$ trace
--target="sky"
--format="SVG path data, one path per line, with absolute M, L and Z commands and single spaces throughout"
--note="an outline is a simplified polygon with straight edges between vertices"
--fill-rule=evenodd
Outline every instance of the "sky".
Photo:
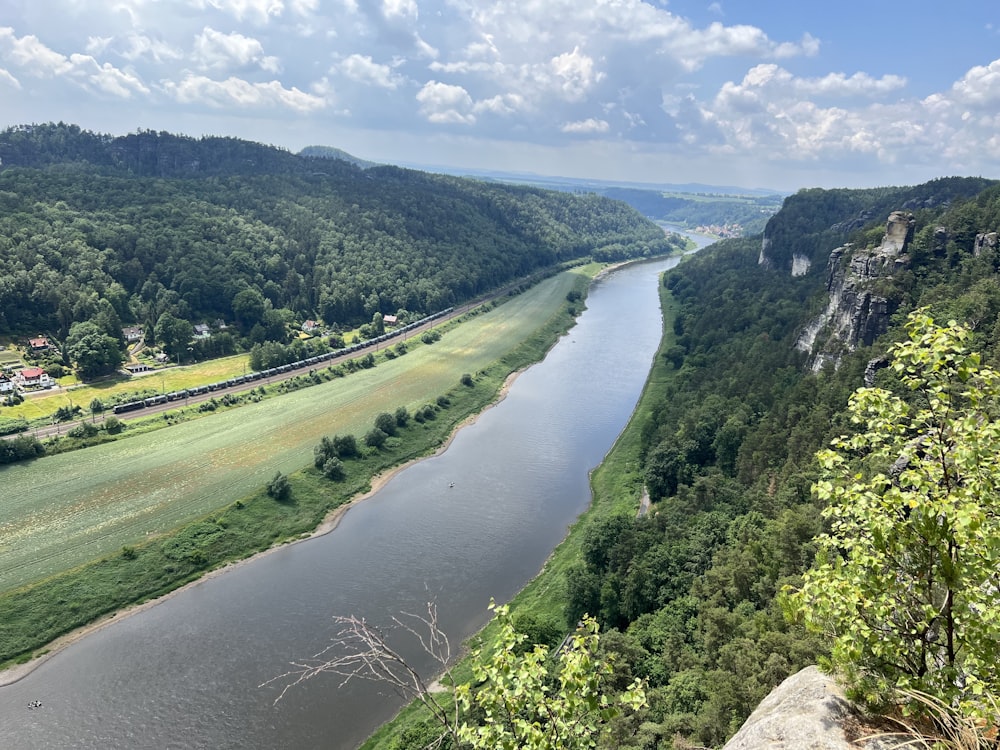
M 804 187 L 857 187 L 915 184 L 951 174 L 1000 178 L 1000 4 L 994 0 L 669 0 L 446 0 L 1 0 L 0 5 L 0 127 L 60 121 L 114 136 L 147 129 L 195 136 L 234 136 L 297 151 L 308 145 L 335 146 L 367 160 L 433 168 L 503 171 L 626 182 L 717 184 L 791 192 Z

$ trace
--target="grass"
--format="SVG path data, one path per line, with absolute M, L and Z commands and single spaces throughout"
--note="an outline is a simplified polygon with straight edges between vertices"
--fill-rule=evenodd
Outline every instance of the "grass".
M 161 595 L 215 567 L 312 531 L 327 513 L 368 487 L 372 475 L 436 449 L 463 419 L 491 402 L 509 373 L 541 358 L 555 339 L 573 323 L 564 298 L 569 289 L 586 287 L 588 274 L 575 270 L 552 278 L 505 304 L 449 329 L 440 341 L 356 374 L 242 408 L 120 441 L 0 470 L 0 482 L 9 501 L 0 506 L 0 590 L 0 664 L 27 658 L 57 636 L 119 608 Z M 367 432 L 376 413 L 406 406 L 411 412 L 436 400 L 446 394 L 449 405 L 423 424 L 413 421 L 401 437 L 361 461 L 346 461 L 350 474 L 344 483 L 326 482 L 310 467 L 313 447 L 323 435 Z M 278 471 L 292 475 L 292 503 L 277 503 L 258 490 Z M 462 373 L 475 373 L 473 388 L 458 384 Z
M 56 410 L 71 403 L 81 407 L 85 414 L 89 413 L 89 405 L 96 398 L 107 403 L 114 397 L 146 390 L 161 393 L 185 389 L 198 385 L 227 379 L 247 372 L 249 354 L 241 354 L 190 365 L 167 367 L 131 377 L 113 376 L 94 382 L 53 391 L 43 391 L 26 398 L 22 404 L 2 408 L 2 416 L 9 418 L 22 417 L 30 421 L 47 421 Z M 69 376 L 60 380 L 62 386 L 72 385 L 77 382 L 75 378 Z
M 663 337 L 641 397 L 626 427 L 604 460 L 591 476 L 592 502 L 590 507 L 571 527 L 566 537 L 554 551 L 540 572 L 511 602 L 512 615 L 529 612 L 541 618 L 551 618 L 562 623 L 567 596 L 565 586 L 566 574 L 580 558 L 581 542 L 584 531 L 593 519 L 618 513 L 637 514 L 644 483 L 642 469 L 642 433 L 651 418 L 654 405 L 661 403 L 670 378 L 671 368 L 660 354 L 673 344 L 673 317 L 676 313 L 675 304 L 667 290 L 660 285 L 661 305 L 665 320 Z M 394 720 L 382 726 L 362 745 L 361 750 L 375 750 L 389 746 L 405 733 L 418 731 L 419 727 L 433 722 L 431 715 L 419 702 L 413 702 L 402 710 Z M 462 659 L 451 670 L 452 679 L 458 684 L 472 680 L 472 670 L 468 659 Z M 495 636 L 492 622 L 474 640 L 489 643 Z M 438 696 L 447 705 L 451 705 L 448 696 Z

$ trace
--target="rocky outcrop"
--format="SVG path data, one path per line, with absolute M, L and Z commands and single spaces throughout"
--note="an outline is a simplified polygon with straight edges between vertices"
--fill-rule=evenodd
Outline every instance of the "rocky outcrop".
M 808 324 L 796 340 L 796 348 L 811 355 L 810 368 L 817 372 L 828 362 L 838 364 L 842 355 L 860 345 L 869 345 L 888 329 L 890 311 L 888 299 L 878 292 L 878 282 L 894 275 L 907 266 L 909 259 L 905 251 L 912 240 L 915 221 L 911 215 L 898 211 L 889 214 L 884 237 L 878 248 L 856 251 L 849 243 L 832 251 L 828 264 L 827 289 L 830 295 L 827 307 L 819 317 Z
M 831 677 L 820 672 L 817 667 L 811 666 L 789 677 L 770 693 L 725 746 L 723 750 L 859 750 L 886 750 L 899 747 L 907 738 L 889 734 L 869 721 L 865 714 L 844 696 L 843 691 Z
M 997 248 L 998 236 L 997 232 L 983 233 L 977 234 L 974 242 L 973 251 L 975 257 L 980 257 L 984 250 Z

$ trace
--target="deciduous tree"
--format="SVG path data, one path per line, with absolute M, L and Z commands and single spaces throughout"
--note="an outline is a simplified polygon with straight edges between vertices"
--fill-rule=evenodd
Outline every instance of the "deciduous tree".
M 800 607 L 808 625 L 833 637 L 833 660 L 862 692 L 875 696 L 892 687 L 918 690 L 974 713 L 982 708 L 984 694 L 1000 696 L 1000 605 L 999 600 L 1000 516 L 995 505 L 1000 492 L 1000 374 L 982 365 L 978 354 L 968 352 L 969 330 L 953 322 L 939 327 L 924 309 L 909 316 L 907 340 L 893 347 L 893 368 L 906 391 L 899 395 L 882 388 L 861 388 L 850 398 L 849 411 L 858 433 L 834 439 L 831 449 L 818 453 L 822 474 L 813 491 L 827 506 L 824 512 L 831 531 L 819 538 L 820 555 L 792 602 Z

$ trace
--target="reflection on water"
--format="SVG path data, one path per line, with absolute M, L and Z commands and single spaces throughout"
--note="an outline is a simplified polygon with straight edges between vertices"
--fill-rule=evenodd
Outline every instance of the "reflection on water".
M 21 750 L 63 748 L 352 748 L 399 709 L 400 699 L 376 685 L 358 683 L 339 690 L 335 678 L 320 677 L 293 689 L 275 706 L 278 687 L 257 687 L 287 669 L 289 661 L 319 652 L 333 634 L 331 614 L 356 614 L 385 625 L 395 612 L 422 612 L 429 597 L 436 600 L 442 623 L 454 644 L 468 637 L 485 623 L 489 598 L 506 601 L 533 576 L 589 501 L 588 474 L 610 447 L 634 407 L 659 340 L 661 327 L 656 285 L 658 273 L 676 261 L 659 261 L 625 268 L 594 285 L 578 325 L 552 349 L 545 361 L 521 374 L 505 400 L 462 431 L 444 454 L 408 467 L 375 496 L 349 511 L 333 534 L 279 550 L 200 583 L 157 606 L 109 626 L 52 658 L 21 682 L 0 690 L 0 745 Z M 32 700 L 42 700 L 42 708 L 27 709 Z

